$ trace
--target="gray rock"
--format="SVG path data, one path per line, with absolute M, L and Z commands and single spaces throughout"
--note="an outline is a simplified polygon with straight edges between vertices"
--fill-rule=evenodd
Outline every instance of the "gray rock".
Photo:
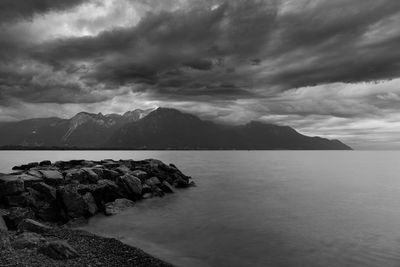
M 136 178 L 137 176 L 141 181 L 145 181 L 145 180 L 148 176 L 147 172 L 140 170 L 135 170 L 132 172 L 132 176 L 133 174 Z
M 27 174 L 38 178 L 42 178 L 43 177 L 41 173 L 37 170 L 29 170 L 27 173 Z
M 151 193 L 147 193 L 143 194 L 142 198 L 144 199 L 148 199 L 153 197 L 153 194 Z
M 36 216 L 41 219 L 45 221 L 49 221 L 56 222 L 63 219 L 62 209 L 60 208 L 56 202 L 52 202 L 54 203 L 45 203 L 39 207 L 37 211 L 36 212 Z
M 152 189 L 151 186 L 147 185 L 148 184 L 143 184 L 142 187 L 142 193 L 143 195 L 147 193 L 152 193 Z
M 82 169 L 86 174 L 86 182 L 90 184 L 93 183 L 97 183 L 97 182 L 99 179 L 99 177 L 97 173 L 91 168 L 82 168 Z
M 131 171 L 127 166 L 123 165 L 118 167 L 114 170 L 120 173 L 121 175 L 130 174 L 131 172 Z
M 163 190 L 163 192 L 168 193 L 174 193 L 174 189 L 173 188 L 167 181 L 163 181 L 162 183 L 157 186 Z
M 32 188 L 36 190 L 38 192 L 46 199 L 50 201 L 52 201 L 56 199 L 56 189 L 53 187 L 43 182 L 42 182 L 32 185 Z
M 41 161 L 39 164 L 39 166 L 50 166 L 51 165 L 51 161 L 47 160 L 43 160 L 45 161 Z
M 83 168 L 79 169 L 72 169 L 65 172 L 65 178 L 66 182 L 77 181 L 82 184 L 91 184 L 96 183 L 99 179 L 99 177 L 96 172 L 95 172 L 90 168 Z
M 102 179 L 106 178 L 104 176 L 104 168 L 101 166 L 100 168 L 98 165 L 91 168 L 91 170 L 95 173 L 97 174 L 98 178 L 98 179 Z
M 13 207 L 8 210 L 9 213 L 3 216 L 5 222 L 9 230 L 16 230 L 19 224 L 25 219 L 33 219 L 34 217 L 34 213 L 31 208 Z
M 118 186 L 115 182 L 109 180 L 103 179 L 104 180 L 99 180 L 97 184 L 96 184 L 91 192 L 96 202 L 99 207 L 103 205 L 105 203 L 111 202 L 118 198 L 122 198 L 123 196 L 122 192 Z
M 164 191 L 159 188 L 160 187 L 154 186 L 152 187 L 153 195 L 154 196 L 163 197 L 165 195 Z
M 0 195 L 5 196 L 12 195 L 24 192 L 25 190 L 24 181 L 16 176 L 3 176 L 1 177 L 0 178 Z
M 79 194 L 77 185 L 70 184 L 66 186 L 59 188 L 60 196 L 69 217 L 71 218 L 86 217 L 95 214 L 97 210 L 96 202 L 95 202 L 91 193 L 87 193 L 83 196 Z
M 85 204 L 87 208 L 88 213 L 92 216 L 96 214 L 98 212 L 98 208 L 96 202 L 94 198 L 90 192 L 89 192 L 85 194 L 84 193 L 83 197 Z
M 120 164 L 116 162 L 110 161 L 109 161 L 102 162 L 102 165 L 107 168 L 110 169 L 116 168 L 120 166 Z
M 73 248 L 65 241 L 58 240 L 60 241 L 51 241 L 47 243 L 43 246 L 39 248 L 38 252 L 39 252 L 51 258 L 58 260 L 63 260 L 75 258 L 79 257 L 79 255 L 77 251 Z
M 142 191 L 142 185 L 140 179 L 134 176 L 127 174 L 122 176 L 117 179 L 117 184 L 128 197 L 131 198 L 135 199 L 140 198 Z
M 61 185 L 64 183 L 64 178 L 62 174 L 58 171 L 54 170 L 40 170 L 40 172 L 42 175 L 45 182 L 46 183 L 52 186 L 56 186 Z
M 18 230 L 22 232 L 26 232 L 43 233 L 48 231 L 52 229 L 52 228 L 48 226 L 31 219 L 24 219 L 18 226 Z
M 116 181 L 119 176 L 120 178 L 121 174 L 118 172 L 113 170 L 105 169 L 103 171 L 103 175 L 104 179 L 107 179 L 112 181 Z
M 112 202 L 105 204 L 105 215 L 109 215 L 108 216 L 117 214 L 130 207 L 133 207 L 135 203 L 133 201 L 126 199 L 122 198 L 124 199 L 117 199 L 113 202 Z
M 11 242 L 11 246 L 15 249 L 30 249 L 38 247 L 46 242 L 46 239 L 42 236 L 36 233 L 26 232 L 24 232 L 15 237 L 15 239 Z
M 86 203 L 82 196 L 78 193 L 76 185 L 71 184 L 65 186 L 58 189 L 60 193 L 61 199 L 63 203 L 69 217 L 74 218 L 85 216 L 87 211 L 86 208 Z
M 161 184 L 160 180 L 156 177 L 152 177 L 148 179 L 144 182 L 148 185 L 151 186 L 153 186 Z

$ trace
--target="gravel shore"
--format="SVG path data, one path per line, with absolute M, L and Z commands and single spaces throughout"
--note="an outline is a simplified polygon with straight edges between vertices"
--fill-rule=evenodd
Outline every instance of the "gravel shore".
M 75 230 L 64 228 L 55 228 L 43 234 L 47 240 L 56 239 L 66 240 L 79 254 L 79 257 L 62 261 L 52 259 L 42 254 L 37 252 L 37 249 L 29 249 L 29 248 L 5 250 L 0 250 L 0 266 L 24 266 L 28 267 L 39 266 L 64 266 L 66 267 L 77 266 L 142 266 L 171 267 L 172 265 L 153 257 L 139 249 L 127 245 L 115 239 L 100 237 L 85 231 L 79 230 Z M 12 239 L 15 232 L 9 232 Z

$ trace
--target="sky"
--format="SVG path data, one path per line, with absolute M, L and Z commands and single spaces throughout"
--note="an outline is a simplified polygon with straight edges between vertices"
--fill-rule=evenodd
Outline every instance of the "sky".
M 338 139 L 357 149 L 400 149 L 400 0 L 229 0 L 0 0 L 0 121 L 12 121 L 30 118 L 55 116 L 68 118 L 80 111 L 110 113 L 120 113 L 138 108 L 170 107 L 193 113 L 204 119 L 233 124 L 241 124 L 254 120 L 292 126 L 303 134 Z

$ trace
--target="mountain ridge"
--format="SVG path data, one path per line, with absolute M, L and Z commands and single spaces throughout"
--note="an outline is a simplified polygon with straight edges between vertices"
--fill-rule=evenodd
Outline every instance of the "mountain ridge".
M 347 150 L 352 149 L 338 140 L 330 140 L 319 137 L 309 137 L 301 134 L 291 127 L 271 124 L 258 121 L 252 121 L 239 126 L 219 124 L 211 121 L 203 120 L 193 114 L 185 113 L 175 109 L 167 108 L 158 108 L 154 110 L 143 110 L 137 109 L 120 114 L 109 114 L 80 112 L 68 120 L 55 117 L 47 118 L 30 119 L 17 122 L 1 123 L 0 136 L 0 146 L 80 148 L 96 149 L 100 148 L 135 149 L 155 149 L 159 150 L 174 149 L 247 150 L 273 150 L 277 149 L 292 150 Z

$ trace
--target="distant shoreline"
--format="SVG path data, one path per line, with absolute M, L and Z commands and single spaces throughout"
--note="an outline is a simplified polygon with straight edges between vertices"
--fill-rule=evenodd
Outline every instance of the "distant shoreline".
M 181 148 L 177 149 L 173 148 L 120 148 L 116 147 L 106 148 L 102 147 L 96 148 L 74 147 L 36 147 L 26 146 L 28 147 L 22 146 L 0 146 L 0 151 L 351 151 L 355 149 L 345 149 L 347 150 L 339 149 L 301 149 L 303 148 L 295 149 L 246 149 L 224 148 L 218 149 L 212 148 L 214 149 L 204 148 Z

